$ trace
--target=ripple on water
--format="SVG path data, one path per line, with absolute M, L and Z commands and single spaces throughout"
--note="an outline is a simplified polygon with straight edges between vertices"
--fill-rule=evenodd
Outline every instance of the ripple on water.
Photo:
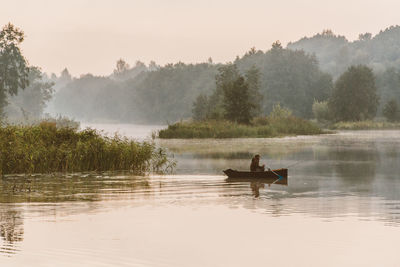
M 356 255 L 364 255 L 366 251 L 388 252 L 396 245 L 384 245 L 393 243 L 400 224 L 399 168 L 400 146 L 399 131 L 385 133 L 377 132 L 356 134 L 348 132 L 318 137 L 295 137 L 279 139 L 226 140 L 160 141 L 174 153 L 178 163 L 177 174 L 164 176 L 151 175 L 145 177 L 135 176 L 129 173 L 92 173 L 61 175 L 6 176 L 0 180 L 0 256 L 23 255 L 24 259 L 45 259 L 49 262 L 65 262 L 64 266 L 78 265 L 85 261 L 87 265 L 113 266 L 187 266 L 190 261 L 185 261 L 185 254 L 196 259 L 200 266 L 205 266 L 201 260 L 221 256 L 219 263 L 229 263 L 234 266 L 248 265 L 255 255 L 263 255 L 271 246 L 284 247 L 286 252 L 300 259 L 311 250 L 325 256 L 323 247 L 331 249 L 340 254 L 349 251 Z M 303 161 L 289 169 L 289 186 L 273 184 L 226 181 L 220 171 L 235 165 L 239 170 L 248 168 L 249 156 L 257 152 L 270 165 L 279 167 Z M 18 266 L 16 257 L 6 265 Z M 387 242 L 379 242 L 384 231 Z M 362 247 L 363 254 L 357 254 L 357 247 Z M 241 250 L 235 250 L 239 239 Z M 283 259 L 287 256 L 275 250 Z M 365 240 L 356 244 L 353 240 Z M 326 262 L 319 262 L 323 267 Z

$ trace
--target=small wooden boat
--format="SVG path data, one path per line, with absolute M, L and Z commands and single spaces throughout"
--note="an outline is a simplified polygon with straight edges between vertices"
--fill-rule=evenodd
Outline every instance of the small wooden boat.
M 288 176 L 288 169 L 278 169 L 269 171 L 259 172 L 242 171 L 238 171 L 230 169 L 228 169 L 223 171 L 228 177 L 229 178 L 252 178 L 256 179 L 273 178 L 277 179 L 282 177 L 283 178 L 287 178 Z

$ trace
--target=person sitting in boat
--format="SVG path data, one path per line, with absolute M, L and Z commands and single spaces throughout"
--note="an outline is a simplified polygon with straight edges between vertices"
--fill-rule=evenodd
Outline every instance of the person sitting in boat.
M 265 169 L 265 165 L 260 166 L 259 163 L 260 159 L 260 155 L 256 154 L 258 155 L 255 155 L 252 159 L 250 167 L 250 171 L 255 172 L 263 172 Z

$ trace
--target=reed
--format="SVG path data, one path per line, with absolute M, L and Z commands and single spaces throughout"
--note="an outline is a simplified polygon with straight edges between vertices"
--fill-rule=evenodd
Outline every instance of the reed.
M 98 130 L 90 129 L 79 131 L 75 128 L 68 127 L 58 128 L 55 122 L 46 121 L 34 126 L 8 126 L 0 127 L 0 174 L 29 173 L 77 172 L 86 171 L 105 171 L 128 170 L 138 174 L 143 174 L 151 171 L 162 172 L 171 170 L 176 164 L 168 159 L 165 150 L 156 147 L 154 143 L 148 142 L 139 142 L 120 136 L 109 137 L 103 136 Z
M 248 125 L 235 123 L 227 121 L 210 120 L 206 121 L 199 121 L 179 122 L 168 126 L 168 128 L 159 131 L 159 138 L 165 139 L 178 138 L 186 139 L 195 138 L 262 138 L 288 136 L 299 135 L 307 135 L 322 134 L 323 132 L 315 123 L 292 116 L 278 118 L 278 117 L 269 116 L 269 117 L 254 118 L 252 123 Z

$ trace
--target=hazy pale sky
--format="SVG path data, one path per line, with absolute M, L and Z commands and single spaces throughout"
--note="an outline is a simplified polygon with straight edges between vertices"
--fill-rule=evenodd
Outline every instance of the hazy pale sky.
M 23 47 L 23 51 L 31 65 L 40 66 L 44 71 L 59 73 L 66 66 L 74 76 L 85 73 L 102 74 L 110 74 L 114 68 L 117 59 L 122 58 L 132 65 L 137 59 L 147 63 L 152 60 L 160 64 L 181 62 L 204 62 L 211 56 L 215 62 L 233 61 L 236 55 L 241 55 L 254 46 L 258 49 L 267 50 L 275 40 L 279 40 L 285 45 L 290 41 L 295 41 L 305 36 L 311 36 L 325 29 L 332 29 L 335 33 L 344 35 L 351 40 L 356 39 L 359 33 L 371 32 L 375 34 L 389 26 L 400 24 L 400 0 L 241 0 L 74 0 L 0 0 L 0 26 L 10 22 L 24 30 L 26 37 Z

